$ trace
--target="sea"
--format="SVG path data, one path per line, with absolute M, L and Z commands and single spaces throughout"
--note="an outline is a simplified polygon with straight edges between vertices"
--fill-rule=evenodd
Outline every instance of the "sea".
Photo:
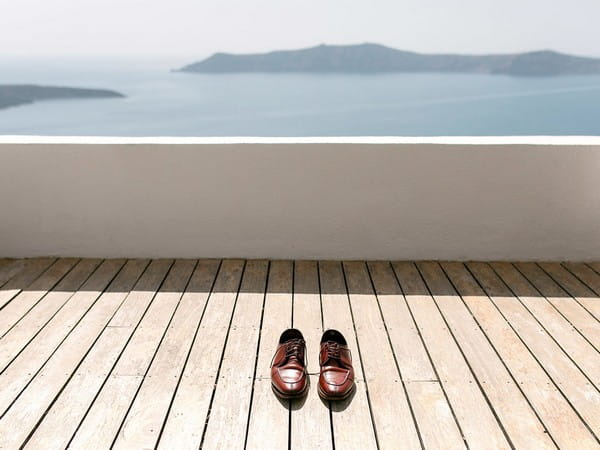
M 520 77 L 480 74 L 402 73 L 376 74 L 314 74 L 308 73 L 194 74 L 171 71 L 177 64 L 142 62 L 123 59 L 115 61 L 67 61 L 18 59 L 0 61 L 0 84 L 33 84 L 112 89 L 123 93 L 127 98 L 46 101 L 0 110 L 0 135 L 150 136 L 403 136 L 600 135 L 600 76 Z

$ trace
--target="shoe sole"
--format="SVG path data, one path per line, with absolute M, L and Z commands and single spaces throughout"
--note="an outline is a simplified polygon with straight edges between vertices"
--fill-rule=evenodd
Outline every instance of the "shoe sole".
M 351 396 L 354 392 L 356 389 L 356 385 L 354 382 L 352 386 L 343 396 L 333 396 L 329 395 L 322 391 L 320 384 L 318 387 L 318 393 L 321 399 L 325 400 L 326 401 L 341 401 L 345 400 Z
M 281 392 L 272 382 L 271 385 L 272 389 L 276 396 L 282 399 L 287 400 L 292 400 L 301 398 L 305 396 L 309 388 L 309 380 L 307 377 L 307 382 L 303 390 L 295 394 L 288 394 Z

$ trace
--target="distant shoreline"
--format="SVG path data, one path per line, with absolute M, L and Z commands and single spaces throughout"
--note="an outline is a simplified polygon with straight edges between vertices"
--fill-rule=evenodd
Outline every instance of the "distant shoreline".
M 324 45 L 298 50 L 285 50 L 256 54 L 239 54 L 217 53 L 201 61 L 174 70 L 178 72 L 199 73 L 279 73 L 294 72 L 317 73 L 409 73 L 422 72 L 500 74 L 518 76 L 543 76 L 600 74 L 600 59 L 569 55 L 549 50 L 512 54 L 469 55 L 453 54 L 424 54 L 399 50 L 377 44 L 366 43 L 357 45 Z
M 8 108 L 30 104 L 40 101 L 50 100 L 71 99 L 112 98 L 122 98 L 126 97 L 122 93 L 112 90 L 49 86 L 33 85 L 4 85 L 0 84 L 0 109 Z

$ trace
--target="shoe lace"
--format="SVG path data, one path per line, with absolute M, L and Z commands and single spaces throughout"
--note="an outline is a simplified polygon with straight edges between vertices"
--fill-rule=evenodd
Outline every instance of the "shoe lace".
M 305 342 L 301 339 L 290 339 L 286 344 L 286 358 L 289 359 L 294 358 L 299 360 L 301 359 L 302 349 Z
M 327 358 L 329 359 L 333 359 L 340 360 L 341 358 L 341 350 L 339 344 L 336 342 L 331 341 L 327 341 L 326 344 Z

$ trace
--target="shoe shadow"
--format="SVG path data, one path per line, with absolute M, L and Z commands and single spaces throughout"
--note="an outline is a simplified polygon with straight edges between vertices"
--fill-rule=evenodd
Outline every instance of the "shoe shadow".
M 289 400 L 290 404 L 289 405 L 291 410 L 294 411 L 300 410 L 304 405 L 306 403 L 307 397 L 308 396 L 304 396 L 302 397 L 297 399 Z
M 331 409 L 332 412 L 343 412 L 349 407 L 353 400 L 356 394 L 357 389 L 355 387 L 350 395 L 346 399 L 334 401 L 325 400 L 321 398 L 321 402 L 326 406 Z
M 289 400 L 289 406 L 292 411 L 294 411 L 298 410 L 302 408 L 306 402 L 308 395 L 310 395 L 311 391 L 311 384 L 310 377 L 307 378 L 308 385 L 306 389 L 306 393 L 302 397 L 295 399 Z
M 283 409 L 290 409 L 290 400 L 286 399 L 287 398 L 282 398 L 273 392 L 273 397 L 275 397 Z
M 286 409 L 290 409 L 290 400 L 281 398 L 277 395 L 274 395 L 274 396 L 278 401 L 283 408 Z

